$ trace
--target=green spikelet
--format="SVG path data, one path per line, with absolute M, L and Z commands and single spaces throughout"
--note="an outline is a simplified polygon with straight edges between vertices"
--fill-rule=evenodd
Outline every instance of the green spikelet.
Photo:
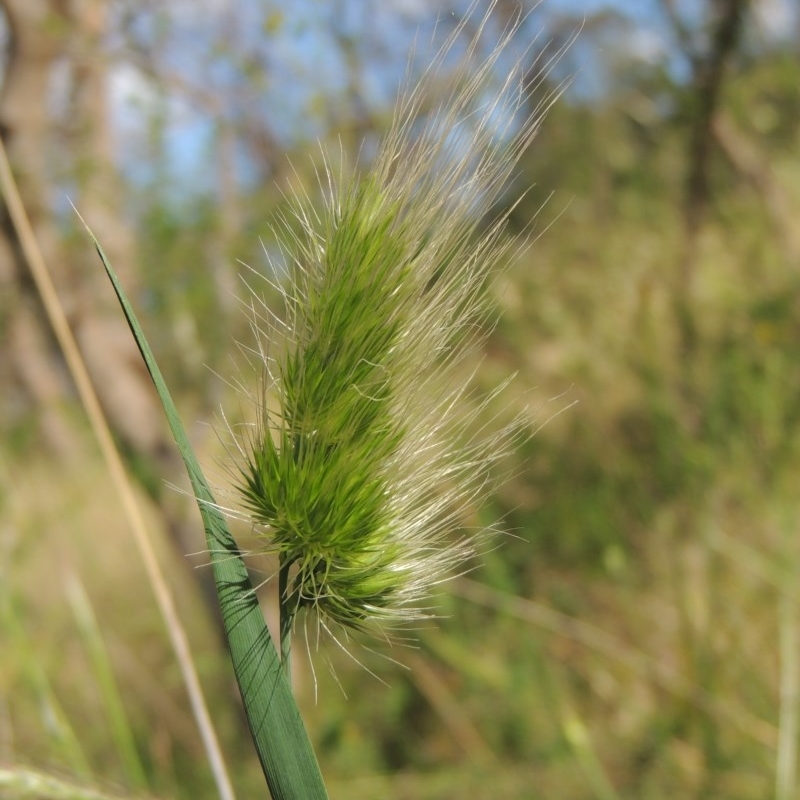
M 530 114 L 531 77 L 517 64 L 505 79 L 498 78 L 500 63 L 507 59 L 518 26 L 511 26 L 485 61 L 475 64 L 478 45 L 491 23 L 487 12 L 453 82 L 458 88 L 448 101 L 418 121 L 455 42 L 464 38 L 461 25 L 416 89 L 403 95 L 392 127 L 369 174 L 335 180 L 327 173 L 326 203 L 321 212 L 299 198 L 293 210 L 303 232 L 282 237 L 291 267 L 284 291 L 285 321 L 260 330 L 263 351 L 281 335 L 286 345 L 275 359 L 265 357 L 266 380 L 256 428 L 238 440 L 241 496 L 255 528 L 280 559 L 285 620 L 304 607 L 316 610 L 322 620 L 358 630 L 373 620 L 403 620 L 424 616 L 431 588 L 461 567 L 474 548 L 474 536 L 454 536 L 461 510 L 485 491 L 489 467 L 507 450 L 515 428 L 488 435 L 486 403 L 467 407 L 464 361 L 488 329 L 485 281 L 500 265 L 510 244 L 502 235 L 503 217 L 486 227 L 482 217 L 500 196 L 519 156 L 535 134 L 543 109 Z M 266 408 L 271 395 L 277 408 Z

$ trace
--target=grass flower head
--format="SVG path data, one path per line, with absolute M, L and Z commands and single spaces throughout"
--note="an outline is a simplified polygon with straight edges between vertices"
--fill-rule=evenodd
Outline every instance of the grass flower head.
M 369 171 L 345 177 L 326 171 L 322 209 L 306 198 L 294 199 L 295 225 L 286 224 L 283 237 L 290 275 L 282 290 L 286 316 L 278 323 L 265 311 L 256 315 L 267 379 L 259 403 L 259 423 L 239 440 L 239 486 L 247 512 L 266 547 L 279 555 L 282 610 L 290 621 L 299 609 L 314 609 L 325 627 L 332 623 L 361 630 L 374 620 L 393 621 L 427 617 L 430 590 L 455 571 L 462 570 L 475 545 L 476 535 L 456 533 L 463 508 L 484 492 L 490 467 L 506 450 L 514 431 L 492 432 L 486 402 L 471 403 L 466 355 L 474 351 L 491 325 L 485 283 L 511 246 L 503 231 L 506 213 L 486 225 L 486 214 L 504 191 L 516 162 L 535 133 L 545 107 L 532 108 L 531 94 L 535 87 L 528 48 L 505 68 L 518 44 L 519 19 L 505 30 L 493 51 L 476 65 L 480 48 L 493 25 L 490 9 L 459 56 L 459 68 L 447 69 L 465 35 L 468 19 L 458 26 L 416 88 L 403 93 L 390 131 Z M 446 103 L 428 108 L 435 87 L 445 74 L 456 88 Z

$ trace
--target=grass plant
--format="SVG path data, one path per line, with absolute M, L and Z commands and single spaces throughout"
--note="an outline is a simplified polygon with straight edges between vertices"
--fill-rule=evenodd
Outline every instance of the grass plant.
M 125 800 L 126 796 L 103 791 L 33 769 L 22 768 L 8 769 L 0 766 L 0 795 L 8 800 L 71 800 Z
M 102 697 L 116 751 L 120 756 L 127 784 L 133 789 L 141 792 L 146 790 L 148 785 L 145 769 L 137 749 L 134 732 L 127 716 L 112 665 L 96 620 L 95 614 L 83 585 L 75 576 L 68 583 L 66 594 L 81 639 L 88 653 L 95 684 Z
M 299 198 L 292 212 L 302 231 L 286 240 L 290 270 L 284 289 L 286 319 L 273 322 L 266 304 L 253 314 L 265 382 L 256 396 L 258 424 L 240 436 L 230 427 L 240 459 L 240 490 L 252 523 L 278 558 L 281 659 L 277 656 L 241 556 L 207 484 L 144 333 L 102 248 L 95 243 L 157 390 L 186 467 L 202 515 L 232 659 L 252 734 L 273 798 L 326 797 L 317 763 L 287 683 L 292 626 L 299 610 L 309 608 L 326 631 L 331 624 L 360 631 L 374 620 L 402 622 L 427 616 L 430 590 L 462 566 L 474 548 L 471 540 L 451 539 L 464 504 L 483 496 L 492 464 L 503 456 L 517 429 L 516 424 L 488 435 L 488 400 L 462 411 L 469 385 L 460 373 L 465 357 L 491 327 L 482 288 L 510 249 L 502 233 L 508 212 L 485 224 L 483 212 L 499 199 L 517 162 L 535 134 L 546 106 L 533 107 L 530 101 L 549 65 L 531 67 L 522 56 L 507 73 L 498 69 L 517 33 L 520 19 L 510 23 L 487 58 L 475 65 L 478 46 L 495 10 L 492 2 L 471 37 L 463 67 L 455 73 L 456 92 L 418 127 L 430 80 L 436 80 L 471 19 L 461 21 L 420 83 L 402 95 L 393 125 L 371 170 L 348 179 L 327 167 L 326 201 L 321 213 Z M 280 331 L 289 342 L 278 358 L 268 355 Z M 277 413 L 268 406 L 273 393 L 279 402 Z
M 580 405 L 519 448 L 517 476 L 474 512 L 491 482 L 483 472 L 470 493 L 438 506 L 434 561 L 442 579 L 482 541 L 475 531 L 504 516 L 517 535 L 484 556 L 472 574 L 452 581 L 435 633 L 420 623 L 410 673 L 367 650 L 358 657 L 392 687 L 388 691 L 335 646 L 328 652 L 336 678 L 319 669 L 319 699 L 314 706 L 302 678 L 304 653 L 295 646 L 297 694 L 332 798 L 527 798 L 656 800 L 709 797 L 743 800 L 795 797 L 798 726 L 796 490 L 798 459 L 797 281 L 758 192 L 717 163 L 713 180 L 726 179 L 703 231 L 698 256 L 695 361 L 687 366 L 676 352 L 669 293 L 681 240 L 682 123 L 661 108 L 648 119 L 608 106 L 559 102 L 522 162 L 527 197 L 495 196 L 496 209 L 524 230 L 552 187 L 573 200 L 532 257 L 495 239 L 500 259 L 514 262 L 501 283 L 502 321 L 493 329 L 477 264 L 459 262 L 465 242 L 495 235 L 497 214 L 452 239 L 405 208 L 415 178 L 392 166 L 385 150 L 373 172 L 365 156 L 354 172 L 338 164 L 335 144 L 320 188 L 308 180 L 307 197 L 287 199 L 284 247 L 268 277 L 280 295 L 253 278 L 254 380 L 244 385 L 245 416 L 257 422 L 244 428 L 231 416 L 234 479 L 245 497 L 222 497 L 255 527 L 256 538 L 212 538 L 208 550 L 229 567 L 249 548 L 282 555 L 284 656 L 295 629 L 329 626 L 340 639 L 352 626 L 390 635 L 416 615 L 433 613 L 425 587 L 386 572 L 382 549 L 408 563 L 423 534 L 396 539 L 392 523 L 413 520 L 457 482 L 466 452 L 491 460 L 514 435 L 465 385 L 473 370 L 483 387 L 514 370 L 535 398 L 559 395 L 571 381 Z M 100 677 L 62 591 L 69 553 L 93 602 L 151 789 L 165 797 L 214 797 L 209 767 L 181 698 L 168 644 L 140 588 L 150 579 L 133 567 L 102 468 L 89 452 L 81 470 L 66 471 L 45 452 L 14 453 L 5 441 L 0 455 L 18 458 L 12 470 L 0 462 L 0 651 L 0 796 L 102 797 L 80 786 L 130 783 L 108 723 Z M 480 110 L 501 109 L 500 92 L 479 93 L 451 137 L 434 137 L 442 90 L 432 73 L 401 107 L 418 115 L 411 128 L 396 124 L 385 145 L 429 141 L 430 174 L 416 175 L 424 200 L 474 140 Z M 753 127 L 752 107 L 778 110 L 783 83 L 796 95 L 798 67 L 793 59 L 779 82 L 770 63 L 745 65 L 730 81 L 730 100 L 748 141 L 763 143 L 765 161 L 789 188 L 797 176 L 796 122 L 787 120 L 785 144 Z M 209 630 L 191 636 L 239 795 L 260 796 L 264 783 L 248 743 L 233 724 L 226 678 L 230 666 Z M 242 640 L 244 690 L 290 694 L 278 649 L 269 644 L 243 568 L 223 579 L 232 629 L 254 634 Z M 331 486 L 361 514 L 335 520 L 345 534 L 337 541 L 322 498 L 304 510 L 299 488 L 320 499 Z M 154 280 L 176 283 L 169 248 L 143 224 Z M 426 429 L 441 471 L 427 475 L 404 443 Z M 358 297 L 392 310 L 385 286 L 394 285 L 399 306 L 384 330 L 371 327 Z M 439 208 L 447 217 L 476 185 L 470 160 Z M 473 285 L 460 306 L 474 311 L 442 328 L 433 309 L 465 296 L 448 275 Z M 522 132 L 496 114 L 485 138 L 502 153 Z M 170 587 L 196 624 L 204 614 L 170 564 Z M 351 330 L 368 330 L 368 364 L 333 322 L 341 310 Z M 406 340 L 438 347 L 416 374 Z M 167 373 L 181 405 L 199 394 L 177 371 Z M 418 306 L 433 329 L 402 337 Z M 415 496 L 404 474 L 438 482 Z M 419 268 L 430 270 L 424 287 L 398 279 Z M 203 251 L 205 225 L 191 230 L 193 253 Z M 419 426 L 429 410 L 448 412 L 445 422 Z M 422 250 L 430 241 L 439 267 L 425 263 Z M 654 88 L 631 77 L 640 100 Z M 467 87 L 471 68 L 465 61 L 456 86 Z M 441 61 L 440 78 L 466 52 Z M 476 220 L 488 194 L 482 189 L 473 207 Z M 396 383 L 377 364 L 401 368 Z M 788 188 L 787 208 L 797 208 L 797 192 Z M 470 528 L 464 535 L 455 523 L 466 513 Z M 394 505 L 382 502 L 405 485 Z M 312 408 L 325 425 L 309 424 Z
M 275 285 L 284 299 L 284 315 L 278 319 L 254 291 L 255 363 L 263 378 L 259 392 L 249 392 L 259 420 L 254 427 L 229 427 L 244 509 L 265 550 L 278 556 L 282 652 L 286 660 L 296 613 L 308 609 L 318 631 L 361 630 L 382 622 L 384 633 L 394 625 L 429 616 L 430 595 L 445 578 L 462 569 L 475 548 L 476 535 L 453 536 L 465 506 L 486 495 L 492 466 L 504 456 L 520 426 L 497 427 L 489 400 L 476 400 L 464 371 L 465 360 L 479 348 L 493 325 L 485 287 L 514 247 L 502 230 L 514 203 L 487 224 L 486 215 L 503 194 L 516 163 L 536 133 L 543 114 L 557 92 L 548 94 L 537 108 L 532 99 L 550 64 L 536 64 L 525 47 L 505 66 L 518 42 L 519 19 L 509 24 L 489 56 L 478 60 L 478 51 L 492 20 L 492 4 L 477 24 L 460 67 L 449 78 L 457 88 L 447 101 L 428 109 L 427 104 L 471 18 L 461 22 L 419 83 L 401 95 L 392 127 L 369 169 L 347 175 L 327 164 L 321 179 L 322 208 L 309 197 L 293 197 L 280 235 L 288 274 Z

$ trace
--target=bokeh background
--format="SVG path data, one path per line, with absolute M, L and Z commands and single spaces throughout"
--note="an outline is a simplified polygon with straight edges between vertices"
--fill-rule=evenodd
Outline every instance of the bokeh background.
M 800 697 L 800 491 L 800 4 L 793 0 L 530 0 L 518 45 L 534 61 L 579 36 L 546 77 L 540 92 L 564 88 L 513 181 L 525 198 L 513 211 L 508 233 L 533 239 L 489 285 L 500 322 L 490 335 L 476 381 L 484 391 L 516 372 L 509 409 L 530 407 L 532 436 L 504 465 L 510 476 L 483 506 L 467 510 L 464 525 L 502 523 L 508 532 L 440 597 L 441 621 L 416 631 L 417 647 L 353 642 L 353 658 L 324 641 L 309 660 L 298 646 L 295 686 L 333 798 L 730 798 L 796 798 Z M 250 342 L 242 277 L 269 271 L 264 249 L 280 262 L 272 227 L 294 191 L 314 193 L 323 151 L 344 155 L 367 170 L 405 74 L 418 75 L 469 7 L 458 0 L 71 0 L 1 0 L 0 132 L 37 239 L 132 475 L 190 638 L 234 784 L 243 798 L 266 793 L 239 707 L 203 564 L 201 528 L 155 398 L 95 254 L 69 205 L 76 204 L 124 278 L 204 464 L 225 485 L 224 454 L 211 425 L 217 412 L 246 413 L 230 384 L 239 343 Z M 160 617 L 122 512 L 41 307 L 16 231 L 2 203 L 0 242 L 0 766 L 36 769 L 124 795 L 210 799 L 216 792 Z M 499 0 L 484 37 L 487 51 L 519 5 Z

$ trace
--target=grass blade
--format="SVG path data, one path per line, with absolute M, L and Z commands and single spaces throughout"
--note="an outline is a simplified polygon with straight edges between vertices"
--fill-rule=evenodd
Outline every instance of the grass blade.
M 224 800 L 234 800 L 234 794 L 202 692 L 184 631 L 152 545 L 131 485 L 87 369 L 76 343 L 24 206 L 0 137 L 0 191 L 7 204 L 9 215 L 55 336 L 60 347 L 104 460 L 108 467 L 111 480 L 119 497 L 152 589 L 183 679 L 220 796 Z
M 51 800 L 125 800 L 128 796 L 114 795 L 85 786 L 79 785 L 59 777 L 25 767 L 12 765 L 8 766 L 0 766 L 0 795 L 7 800 L 40 800 L 44 798 Z
M 318 764 L 289 685 L 267 628 L 243 561 L 223 516 L 218 510 L 156 361 L 124 291 L 99 242 L 89 231 L 158 393 L 173 435 L 185 464 L 202 517 L 232 661 L 254 743 L 274 800 L 310 800 L 327 797 Z
M 66 588 L 67 600 L 78 628 L 79 634 L 88 656 L 93 678 L 102 699 L 110 728 L 110 733 L 130 787 L 142 792 L 148 788 L 148 780 L 144 766 L 138 752 L 134 732 L 127 715 L 113 670 L 112 664 L 88 596 L 80 580 L 75 576 L 69 576 Z

